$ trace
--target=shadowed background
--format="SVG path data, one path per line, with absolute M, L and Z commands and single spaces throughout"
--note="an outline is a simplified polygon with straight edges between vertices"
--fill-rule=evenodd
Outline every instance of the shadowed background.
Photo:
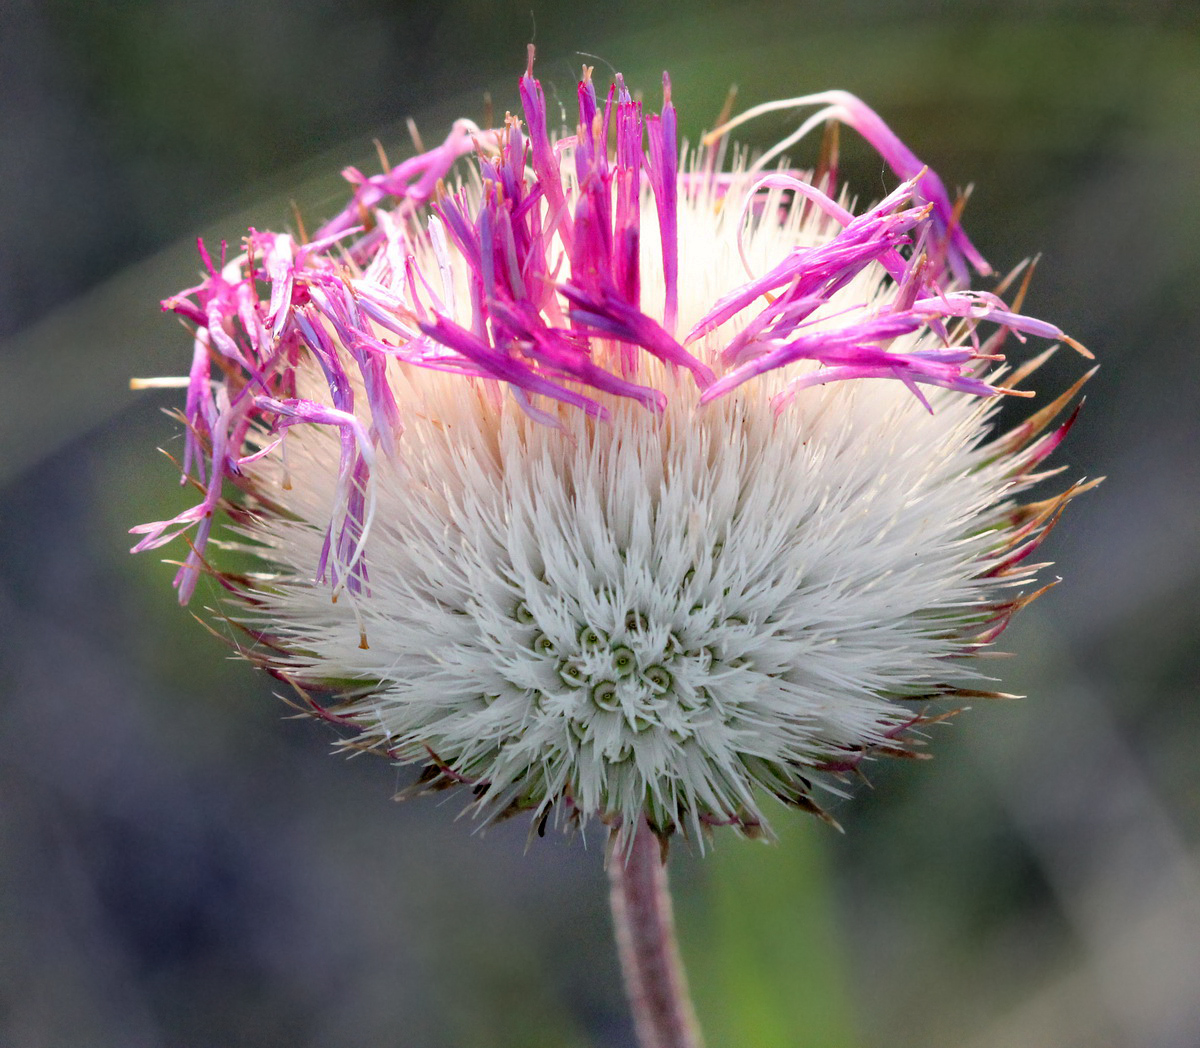
M 455 798 L 396 805 L 390 798 L 411 776 L 377 760 L 331 758 L 329 727 L 290 719 L 267 679 L 235 660 L 172 601 L 169 567 L 127 554 L 129 525 L 171 515 L 186 499 L 156 448 L 178 442 L 160 411 L 176 394 L 128 393 L 129 375 L 180 373 L 191 345 L 157 300 L 195 281 L 194 236 L 236 244 L 246 228 L 289 225 L 293 200 L 312 228 L 341 207 L 346 162 L 374 171 L 372 137 L 402 156 L 409 114 L 434 141 L 454 116 L 515 109 L 526 40 L 536 37 L 542 84 L 569 103 L 583 51 L 603 79 L 611 62 L 657 111 L 661 70 L 670 70 L 683 131 L 695 139 L 737 82 L 740 105 L 836 86 L 860 93 L 951 186 L 976 182 L 965 224 L 998 270 L 1043 252 L 1026 311 L 1057 323 L 1095 350 L 1103 365 L 1063 454 L 1069 477 L 1108 474 L 1109 482 L 1074 505 L 1047 546 L 1065 580 L 1004 635 L 1003 685 L 1028 699 L 977 710 L 935 733 L 932 764 L 874 767 L 852 803 L 834 802 L 845 836 L 781 810 L 777 849 L 722 836 L 707 857 L 677 847 L 673 863 L 684 944 L 710 1048 L 1098 1048 L 1193 1048 L 1200 1043 L 1200 704 L 1197 699 L 1200 323 L 1200 8 L 1180 3 L 635 4 L 621 1 L 568 10 L 522 3 L 388 4 L 378 0 L 115 2 L 8 0 L 0 30 L 0 910 L 0 1046 L 402 1046 L 446 1048 L 628 1045 L 631 1035 L 606 915 L 602 838 L 527 840 L 523 820 L 477 834 Z M 847 131 L 843 173 L 863 198 L 878 197 L 895 182 Z M 1048 366 L 1047 388 L 1064 388 L 1081 367 L 1066 351 Z M 743 140 L 765 145 L 794 126 L 784 118 L 755 125 Z

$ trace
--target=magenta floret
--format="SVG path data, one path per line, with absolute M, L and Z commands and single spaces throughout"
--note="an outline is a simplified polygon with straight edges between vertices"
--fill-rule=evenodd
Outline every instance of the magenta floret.
M 670 393 L 646 382 L 645 354 L 690 376 L 707 404 L 763 373 L 807 362 L 774 399 L 777 410 L 807 386 L 877 376 L 900 381 L 928 406 L 920 386 L 941 387 L 980 397 L 1001 392 L 982 377 L 984 354 L 973 329 L 979 321 L 1042 338 L 1066 338 L 1058 328 L 1011 311 L 995 294 L 965 290 L 968 265 L 985 274 L 989 268 L 963 232 L 944 186 L 868 107 L 841 91 L 759 107 L 747 114 L 810 103 L 826 105 L 793 139 L 819 120 L 841 120 L 861 132 L 905 181 L 882 201 L 857 217 L 795 170 L 754 175 L 718 172 L 712 145 L 682 165 L 670 81 L 664 73 L 662 113 L 645 115 L 618 76 L 600 107 L 588 69 L 579 84 L 576 135 L 553 138 L 542 87 L 532 75 L 532 52 L 518 87 L 525 116 L 488 131 L 460 119 L 441 144 L 376 176 L 345 171 L 355 190 L 347 206 L 304 244 L 289 235 L 250 230 L 244 254 L 217 267 L 202 242 L 203 281 L 162 303 L 196 328 L 185 406 L 187 427 L 182 473 L 204 492 L 200 503 L 169 520 L 138 526 L 136 550 L 156 548 L 195 528 L 188 556 L 175 579 L 181 601 L 188 601 L 205 566 L 204 549 L 227 482 L 254 489 L 243 468 L 269 452 L 297 423 L 337 428 L 340 448 L 335 501 L 316 574 L 335 591 L 364 592 L 369 580 L 363 552 L 372 521 L 376 456 L 402 454 L 403 410 L 387 377 L 393 361 L 447 372 L 505 387 L 530 417 L 557 426 L 554 401 L 606 420 L 606 398 L 630 398 L 651 411 L 665 410 Z M 772 193 L 789 192 L 822 212 L 835 232 L 817 246 L 797 246 L 771 270 L 723 293 L 679 341 L 679 207 L 713 207 L 735 188 L 746 190 L 739 230 Z M 829 314 L 831 299 L 872 266 L 897 285 L 883 312 L 860 307 Z M 651 213 L 658 223 L 663 301 L 646 302 L 642 221 Z M 315 364 L 323 378 L 327 403 L 297 390 L 297 372 Z M 473 152 L 478 177 L 465 188 L 445 188 L 457 162 Z M 950 321 L 963 330 L 957 341 L 947 334 Z

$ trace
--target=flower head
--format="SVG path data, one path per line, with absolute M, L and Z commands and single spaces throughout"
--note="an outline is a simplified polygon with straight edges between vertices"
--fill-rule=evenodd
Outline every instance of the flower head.
M 774 106 L 825 105 L 786 144 L 819 123 L 842 121 L 873 143 L 903 181 L 881 201 L 856 213 L 833 190 L 835 157 L 814 175 L 737 155 L 722 171 L 723 131 L 694 151 L 681 150 L 667 78 L 660 113 L 647 115 L 619 78 L 602 99 L 585 68 L 574 134 L 554 135 L 531 58 L 519 89 L 524 113 L 491 130 L 460 120 L 441 145 L 370 178 L 350 169 L 352 201 L 310 240 L 252 229 L 236 259 L 210 259 L 202 282 L 163 303 L 195 327 L 182 468 L 204 497 L 173 520 L 135 527 L 146 550 L 190 531 L 191 550 L 175 581 L 184 602 L 206 572 L 230 594 L 245 654 L 296 685 L 314 712 L 353 730 L 352 744 L 425 765 L 424 786 L 468 785 L 482 814 L 521 809 L 632 821 L 644 813 L 662 834 L 727 822 L 755 832 L 763 794 L 817 812 L 813 782 L 854 771 L 868 754 L 910 755 L 931 700 L 989 693 L 959 657 L 990 643 L 1034 593 L 1030 555 L 1081 483 L 1043 502 L 1018 501 L 1073 420 L 1050 426 L 1075 397 L 1079 383 L 1006 435 L 990 434 L 995 404 L 1044 359 L 1007 371 L 998 352 L 1005 335 L 1072 341 L 967 282 L 969 268 L 988 273 L 942 184 L 861 101 L 838 91 Z M 266 570 L 238 576 L 209 563 L 210 529 L 219 509 Z

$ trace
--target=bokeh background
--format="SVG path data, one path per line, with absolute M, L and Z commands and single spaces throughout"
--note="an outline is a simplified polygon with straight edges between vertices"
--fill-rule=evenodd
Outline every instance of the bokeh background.
M 391 800 L 410 776 L 379 761 L 332 758 L 329 727 L 292 719 L 267 680 L 236 661 L 171 599 L 168 566 L 126 555 L 128 527 L 182 505 L 171 468 L 153 449 L 177 439 L 161 411 L 175 395 L 128 392 L 129 375 L 179 373 L 189 341 L 156 302 L 193 280 L 195 235 L 236 243 L 247 225 L 289 224 L 293 200 L 312 225 L 341 206 L 340 167 L 373 164 L 373 136 L 401 154 L 409 114 L 434 139 L 454 116 L 514 107 L 526 41 L 537 39 L 542 82 L 568 99 L 581 61 L 617 68 L 655 104 L 661 70 L 670 69 L 684 128 L 694 139 L 736 82 L 741 105 L 833 86 L 861 93 L 951 186 L 976 182 L 966 225 L 998 269 L 1042 252 L 1027 311 L 1054 320 L 1095 350 L 1103 365 L 1060 461 L 1069 475 L 1110 477 L 1075 505 L 1047 545 L 1065 580 L 1005 634 L 1004 686 L 1029 698 L 975 710 L 936 734 L 932 763 L 875 768 L 853 802 L 834 805 L 845 835 L 781 811 L 777 848 L 722 837 L 705 858 L 679 847 L 672 858 L 683 938 L 710 1048 L 1193 1048 L 1200 1044 L 1200 675 L 1195 644 L 1200 623 L 1200 351 L 1200 9 L 1194 2 L 950 2 L 632 3 L 334 0 L 5 0 L 0 19 L 0 1046 L 18 1048 L 403 1045 L 407 1048 L 616 1048 L 632 1041 L 608 927 L 601 838 L 532 840 L 521 820 L 479 833 L 451 802 Z M 890 185 L 876 158 L 844 134 L 845 173 L 864 198 Z M 1049 367 L 1049 383 L 1064 388 L 1081 364 L 1064 352 Z M 784 120 L 752 129 L 764 145 L 790 128 Z

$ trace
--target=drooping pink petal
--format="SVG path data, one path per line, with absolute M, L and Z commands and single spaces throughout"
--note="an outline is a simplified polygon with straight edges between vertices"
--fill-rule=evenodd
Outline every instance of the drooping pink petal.
M 962 286 L 969 282 L 969 266 L 982 275 L 990 275 L 993 271 L 962 230 L 955 208 L 941 179 L 910 150 L 874 111 L 853 94 L 837 89 L 754 106 L 712 133 L 710 137 L 724 134 L 743 123 L 764 114 L 815 105 L 825 107 L 805 121 L 797 131 L 780 142 L 755 163 L 760 168 L 784 152 L 810 131 L 831 119 L 839 121 L 854 129 L 868 141 L 901 179 L 916 181 L 918 195 L 934 207 L 934 222 L 938 232 L 937 246 L 956 281 Z

